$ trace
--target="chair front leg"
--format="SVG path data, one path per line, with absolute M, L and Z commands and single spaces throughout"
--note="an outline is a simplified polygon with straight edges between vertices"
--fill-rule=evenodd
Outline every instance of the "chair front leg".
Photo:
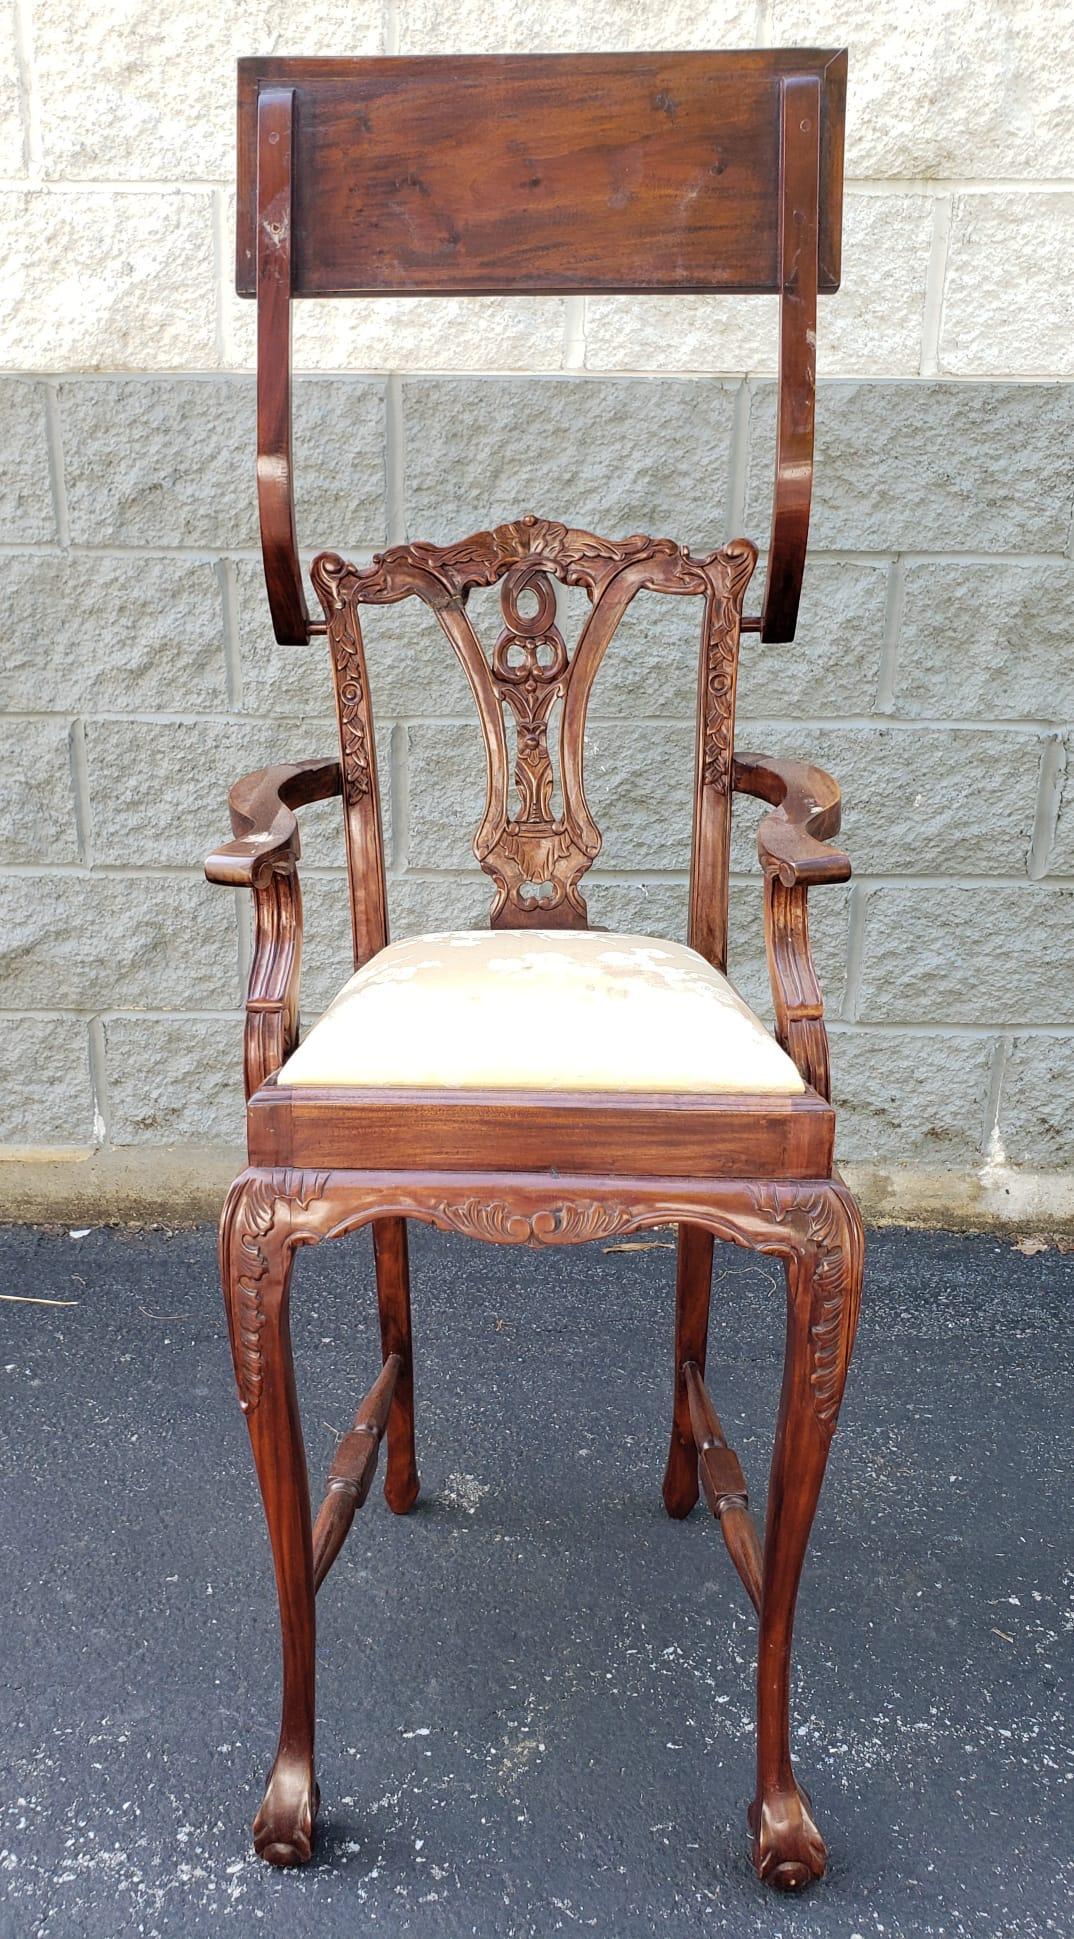
M 799 1581 L 845 1383 L 856 1326 L 863 1266 L 863 1234 L 857 1207 L 841 1185 L 810 1187 L 802 1244 L 787 1255 L 788 1316 L 785 1365 L 769 1487 L 758 1665 L 757 1789 L 750 1815 L 755 1866 L 759 1877 L 780 1889 L 795 1890 L 823 1874 L 828 1856 L 805 1794 L 797 1783 L 791 1763 L 789 1715 L 791 1644 Z
M 235 1182 L 223 1212 L 220 1243 L 221 1276 L 241 1405 L 246 1417 L 267 1522 L 277 1585 L 283 1657 L 282 1721 L 275 1760 L 253 1829 L 255 1851 L 277 1867 L 301 1864 L 310 1859 L 318 1797 L 314 1776 L 315 1597 L 308 1480 L 293 1368 L 289 1321 L 289 1292 L 292 1263 L 290 1219 L 292 1201 L 277 1174 L 248 1174 Z

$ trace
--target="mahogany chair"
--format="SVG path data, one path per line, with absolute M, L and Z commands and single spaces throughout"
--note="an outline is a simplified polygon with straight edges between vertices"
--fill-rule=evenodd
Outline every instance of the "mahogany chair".
M 703 1490 L 759 1618 L 756 1789 L 750 1817 L 758 1876 L 789 1890 L 823 1874 L 827 1853 L 791 1764 L 787 1708 L 796 1592 L 855 1337 L 864 1251 L 858 1210 L 834 1168 L 827 1042 L 807 926 L 807 889 L 849 877 L 850 861 L 826 839 L 839 830 L 839 788 L 814 766 L 733 750 L 740 635 L 788 642 L 794 634 L 808 529 L 812 470 L 816 297 L 839 282 L 845 53 L 795 51 L 426 59 L 248 59 L 239 64 L 238 289 L 258 303 L 258 490 L 269 607 L 281 643 L 327 634 L 338 708 L 340 755 L 271 768 L 240 781 L 229 796 L 234 839 L 207 860 L 209 879 L 252 890 L 256 928 L 244 1030 L 249 1164 L 232 1186 L 221 1221 L 220 1262 L 235 1368 L 267 1516 L 283 1627 L 283 1715 L 278 1750 L 254 1829 L 256 1851 L 277 1866 L 309 1859 L 318 1800 L 313 1761 L 315 1597 L 371 1484 L 382 1437 L 387 1437 L 387 1504 L 405 1514 L 417 1496 L 407 1219 L 505 1245 L 560 1246 L 673 1222 L 678 1228 L 672 1429 L 663 1493 L 670 1515 L 687 1516 Z M 702 557 L 667 538 L 607 539 L 533 515 L 448 545 L 396 544 L 362 568 L 323 552 L 311 570 L 324 621 L 308 617 L 295 535 L 290 434 L 290 300 L 300 296 L 585 291 L 768 291 L 780 296 L 779 410 L 774 510 L 761 615 L 743 615 L 756 547 L 741 537 Z M 629 602 L 642 592 L 697 599 L 701 624 L 688 947 L 589 930 L 581 882 L 602 844 L 586 800 L 581 750 L 591 686 Z M 473 851 L 494 886 L 489 931 L 450 931 L 390 945 L 377 778 L 360 609 L 412 597 L 428 605 L 468 676 L 485 741 L 488 797 Z M 316 1520 L 311 1511 L 289 1336 L 289 1285 L 295 1249 L 372 1224 L 383 1365 L 339 1446 Z M 704 1384 L 714 1238 L 782 1259 L 788 1287 L 786 1355 L 762 1544 L 748 1509 L 746 1483 Z M 295 807 L 338 794 L 343 802 L 356 976 L 299 1045 L 300 905 Z M 735 792 L 770 803 L 758 836 L 776 1030 L 772 1038 L 725 980 L 730 819 Z M 487 655 L 467 611 L 470 590 L 499 583 L 503 627 Z M 557 625 L 556 581 L 585 590 L 589 611 L 572 650 Z M 520 1026 L 534 1003 L 545 1021 L 539 1036 Z

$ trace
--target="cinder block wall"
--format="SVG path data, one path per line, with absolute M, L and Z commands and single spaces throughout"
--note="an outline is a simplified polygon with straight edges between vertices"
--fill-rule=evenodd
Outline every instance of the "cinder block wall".
M 916 1169 L 1005 1193 L 1070 1161 L 1074 1132 L 1074 999 L 1068 965 L 1074 897 L 1074 783 L 1067 760 L 1074 689 L 1074 348 L 1068 271 L 1074 255 L 1074 34 L 1067 0 L 736 4 L 471 0 L 153 7 L 144 0 L 16 0 L 0 88 L 4 274 L 0 290 L 3 766 L 0 1136 L 10 1148 L 207 1144 L 241 1136 L 240 996 L 250 932 L 242 900 L 202 882 L 201 855 L 226 829 L 225 788 L 248 767 L 334 748 L 324 647 L 274 647 L 255 555 L 251 309 L 231 293 L 232 67 L 237 54 L 850 43 L 845 289 L 821 307 L 818 487 L 800 641 L 790 649 L 745 644 L 739 743 L 811 754 L 844 781 L 853 887 L 814 896 L 816 942 L 828 993 L 844 1157 L 896 1181 Z M 528 509 L 614 534 L 648 528 L 702 545 L 767 531 L 773 437 L 774 302 L 689 298 L 305 305 L 295 330 L 301 539 L 359 555 L 404 536 L 445 540 Z M 597 920 L 678 934 L 684 925 L 696 613 L 656 598 L 634 614 L 597 687 L 588 768 L 606 843 L 590 897 Z M 479 919 L 487 899 L 467 846 L 480 804 L 480 752 L 470 702 L 441 637 L 400 607 L 370 623 L 396 932 Z M 306 1008 L 314 1015 L 348 970 L 341 846 L 332 809 L 308 813 Z M 733 968 L 752 1001 L 767 1006 L 750 813 L 735 854 Z

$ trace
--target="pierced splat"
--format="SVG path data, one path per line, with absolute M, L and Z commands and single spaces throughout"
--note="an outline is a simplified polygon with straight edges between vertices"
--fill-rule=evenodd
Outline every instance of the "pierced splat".
M 741 539 L 698 559 L 676 542 L 636 535 L 615 542 L 530 515 L 443 549 L 423 543 L 393 547 L 360 569 L 329 553 L 316 559 L 312 577 L 326 615 L 341 724 L 346 799 L 368 802 L 368 753 L 372 739 L 358 609 L 361 604 L 386 604 L 417 595 L 432 609 L 467 675 L 480 717 L 488 767 L 485 810 L 473 844 L 477 861 L 495 883 L 492 926 L 585 928 L 588 910 L 579 883 L 601 849 L 602 837 L 590 811 L 582 775 L 585 725 L 592 684 L 616 629 L 635 595 L 642 589 L 702 598 L 698 761 L 699 817 L 695 831 L 694 868 L 705 876 L 711 928 L 696 944 L 716 961 L 723 961 L 734 706 L 743 597 L 756 561 L 755 547 Z M 488 657 L 467 608 L 470 591 L 499 582 L 503 627 Z M 585 589 L 590 606 L 572 653 L 558 630 L 553 579 Z M 358 842 L 373 810 L 364 805 L 352 825 Z M 510 756 L 505 711 L 513 730 L 514 758 Z M 558 734 L 551 726 L 559 702 Z M 557 766 L 561 801 L 555 802 Z
M 586 906 L 576 884 L 592 859 L 576 840 L 565 816 L 553 814 L 555 777 L 548 739 L 550 719 L 557 702 L 564 699 L 571 671 L 570 655 L 556 621 L 556 593 L 546 570 L 528 557 L 507 568 L 499 597 L 504 625 L 492 651 L 491 672 L 496 695 L 513 716 L 515 735 L 514 783 L 516 812 L 498 829 L 490 829 L 491 841 L 480 856 L 482 866 L 497 882 L 497 898 L 491 915 L 494 923 L 509 911 L 512 924 L 526 917 L 547 925 L 586 923 Z M 537 603 L 529 615 L 520 610 L 520 598 L 529 592 Z

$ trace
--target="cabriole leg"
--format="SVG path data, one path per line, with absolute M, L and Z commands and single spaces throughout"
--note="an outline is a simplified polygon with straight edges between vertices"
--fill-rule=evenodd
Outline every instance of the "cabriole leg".
M 318 1797 L 314 1777 L 315 1603 L 308 1480 L 294 1377 L 289 1324 L 289 1288 L 291 1272 L 290 1200 L 278 1195 L 273 1178 L 254 1173 L 235 1182 L 221 1222 L 221 1275 L 241 1404 L 245 1413 L 269 1532 L 279 1603 L 283 1667 L 282 1721 L 275 1760 L 253 1829 L 255 1849 L 262 1858 L 279 1867 L 305 1863 L 310 1857 Z
M 788 1312 L 786 1357 L 769 1488 L 758 1665 L 758 1751 L 756 1796 L 750 1813 L 754 1863 L 759 1877 L 782 1890 L 796 1890 L 824 1873 L 828 1853 L 792 1769 L 789 1727 L 790 1660 L 794 1614 L 801 1571 L 844 1387 L 856 1325 L 863 1263 L 863 1236 L 857 1207 L 841 1187 L 819 1188 L 810 1213 L 808 1240 L 787 1258 Z
M 398 1515 L 410 1511 L 419 1493 L 414 1434 L 414 1392 L 407 1224 L 403 1218 L 384 1218 L 373 1221 L 373 1238 L 383 1361 L 396 1352 L 402 1361 L 391 1404 L 386 1431 L 387 1457 L 384 1493 L 389 1508 Z
M 699 1498 L 698 1460 L 683 1369 L 686 1363 L 693 1362 L 703 1376 L 705 1369 L 714 1242 L 713 1233 L 689 1224 L 680 1224 L 678 1231 L 676 1298 L 673 1424 L 662 1495 L 668 1514 L 675 1518 L 687 1517 Z

